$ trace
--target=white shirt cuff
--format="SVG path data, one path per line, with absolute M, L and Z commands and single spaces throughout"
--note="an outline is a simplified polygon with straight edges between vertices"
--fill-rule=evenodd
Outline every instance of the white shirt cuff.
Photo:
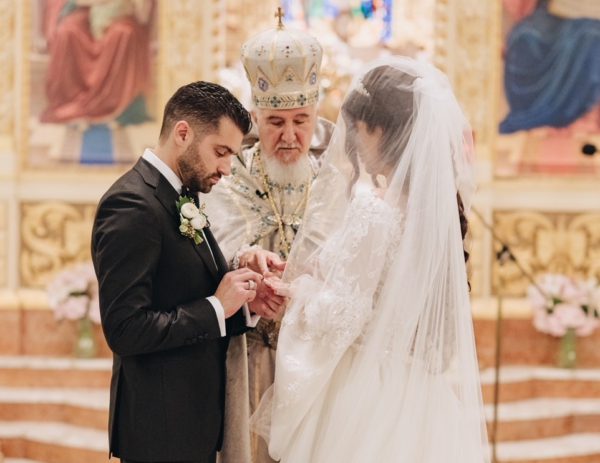
M 225 312 L 223 307 L 219 299 L 215 296 L 211 296 L 206 299 L 210 302 L 214 309 L 217 317 L 220 331 L 222 337 L 226 336 Z
M 255 314 L 251 314 L 247 303 L 245 304 L 244 304 L 242 308 L 246 323 L 246 326 L 251 328 L 255 328 L 258 323 L 260 319 L 260 315 Z

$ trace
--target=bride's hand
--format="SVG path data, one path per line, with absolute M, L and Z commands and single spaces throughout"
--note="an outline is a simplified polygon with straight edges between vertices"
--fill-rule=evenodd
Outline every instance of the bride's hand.
M 293 294 L 292 289 L 290 284 L 283 282 L 280 278 L 273 276 L 268 276 L 264 279 L 263 283 L 270 288 L 271 288 L 276 295 L 288 298 L 292 297 Z
M 250 311 L 266 319 L 273 320 L 280 318 L 284 311 L 287 301 L 285 297 L 276 294 L 272 288 L 265 284 L 263 279 L 258 285 L 256 291 L 256 297 L 250 302 L 248 304 Z

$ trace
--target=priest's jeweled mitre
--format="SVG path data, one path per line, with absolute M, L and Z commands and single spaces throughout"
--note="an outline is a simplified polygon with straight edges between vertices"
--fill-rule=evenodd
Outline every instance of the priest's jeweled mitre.
M 251 38 L 242 46 L 241 57 L 246 73 L 251 85 L 253 102 L 256 108 L 284 109 L 299 108 L 317 103 L 319 91 L 319 79 L 322 55 L 322 47 L 314 37 L 302 31 L 284 28 L 280 14 L 279 23 L 277 28 L 268 30 L 258 34 Z

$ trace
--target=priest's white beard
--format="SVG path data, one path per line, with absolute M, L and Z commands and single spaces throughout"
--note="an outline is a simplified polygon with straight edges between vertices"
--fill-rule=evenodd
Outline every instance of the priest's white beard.
M 290 184 L 293 186 L 298 186 L 306 182 L 312 178 L 313 172 L 308 154 L 303 155 L 294 163 L 283 163 L 275 156 L 264 153 L 262 157 L 264 165 L 265 171 L 271 181 L 283 186 Z

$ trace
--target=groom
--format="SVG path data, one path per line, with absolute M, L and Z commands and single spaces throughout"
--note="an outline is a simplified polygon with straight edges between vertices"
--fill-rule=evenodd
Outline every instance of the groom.
M 166 105 L 158 145 L 154 151 L 146 150 L 135 166 L 114 183 L 99 203 L 92 236 L 92 254 L 99 283 L 102 324 L 106 339 L 114 354 L 109 421 L 110 454 L 121 458 L 123 462 L 180 462 L 213 463 L 223 438 L 225 358 L 230 336 L 242 333 L 264 313 L 268 296 L 263 288 L 261 275 L 247 268 L 229 272 L 224 258 L 209 228 L 203 228 L 206 222 L 202 207 L 197 208 L 198 192 L 208 193 L 221 177 L 230 173 L 232 157 L 239 151 L 243 137 L 250 129 L 250 115 L 225 88 L 206 82 L 197 82 L 179 88 Z M 264 295 L 256 299 L 257 289 Z

